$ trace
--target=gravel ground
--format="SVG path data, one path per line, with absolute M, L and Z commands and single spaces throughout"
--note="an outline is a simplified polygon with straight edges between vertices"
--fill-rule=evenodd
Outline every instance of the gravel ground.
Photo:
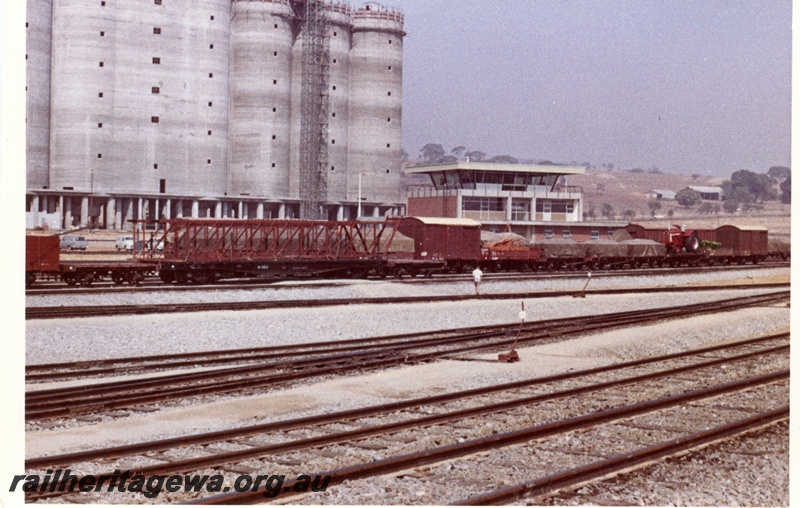
M 344 281 L 339 285 L 318 288 L 311 284 L 307 287 L 281 287 L 281 282 L 267 288 L 203 291 L 182 291 L 170 292 L 156 291 L 125 294 L 30 295 L 26 297 L 26 306 L 158 304 L 316 299 L 341 299 L 375 297 L 472 294 L 473 285 L 470 279 L 462 282 L 431 284 L 416 284 L 369 280 Z M 652 285 L 677 286 L 689 284 L 705 284 L 722 281 L 788 276 L 789 268 L 743 269 L 727 271 L 714 271 L 684 275 L 668 274 L 652 276 L 623 276 L 607 274 L 595 275 L 588 286 L 592 289 L 652 286 Z M 485 294 L 553 290 L 581 290 L 585 282 L 584 278 L 526 280 L 522 281 L 492 280 L 492 274 L 486 274 L 480 290 Z
M 35 456 L 260 423 L 329 411 L 342 410 L 447 391 L 454 391 L 687 349 L 788 329 L 789 309 L 777 306 L 687 319 L 603 333 L 521 350 L 522 362 L 514 364 L 445 361 L 329 380 L 246 397 L 227 396 L 211 397 L 144 415 L 136 413 L 130 418 L 112 419 L 72 428 L 27 433 L 26 455 Z M 36 363 L 305 342 L 515 322 L 520 300 L 500 301 L 473 301 L 411 305 L 384 305 L 274 310 L 31 321 L 26 323 L 27 363 Z M 605 297 L 532 299 L 525 302 L 529 321 L 670 306 L 770 292 L 766 290 L 735 290 L 715 292 L 614 295 Z M 779 483 L 787 467 L 779 447 L 763 461 L 750 461 L 730 475 L 714 476 L 714 470 L 697 477 L 704 482 L 698 492 L 734 483 L 739 491 L 748 491 L 746 479 L 765 478 Z M 342 287 L 289 289 L 286 293 L 313 291 L 313 298 L 341 298 L 341 291 L 359 292 L 358 296 L 394 296 L 398 294 L 439 294 L 440 286 L 414 286 L 375 282 L 360 283 Z M 669 504 L 680 498 L 680 504 L 754 504 L 742 497 L 644 497 L 638 502 L 634 492 L 623 504 Z M 530 282 L 501 282 L 495 288 L 490 282 L 481 288 L 489 292 L 544 290 Z M 686 284 L 723 280 L 716 274 L 696 274 L 681 283 Z M 538 281 L 552 289 L 575 287 L 576 281 Z M 752 497 L 759 504 L 786 504 L 782 497 Z M 259 289 L 260 298 L 287 299 L 283 293 Z M 771 276 L 763 271 L 735 273 L 740 278 Z M 451 285 L 458 294 L 472 290 L 469 283 Z M 630 285 L 654 284 L 651 276 Z M 589 504 L 600 502 L 587 498 L 578 503 Z M 765 443 L 764 448 L 770 454 L 775 447 Z M 664 480 L 664 491 L 669 490 L 670 480 Z M 677 283 L 674 276 L 664 283 Z M 482 355 L 493 360 L 497 355 Z
M 300 308 L 108 317 L 38 320 L 26 322 L 26 364 L 32 364 L 223 349 L 229 349 L 357 338 L 516 322 L 521 303 L 517 300 L 469 300 L 460 302 L 413 304 L 358 305 L 314 308 L 310 310 Z M 731 290 L 723 292 L 632 294 L 576 299 L 563 297 L 531 299 L 525 302 L 528 321 L 600 314 L 703 302 L 768 292 L 772 290 Z M 386 290 L 378 286 L 371 294 L 377 297 Z

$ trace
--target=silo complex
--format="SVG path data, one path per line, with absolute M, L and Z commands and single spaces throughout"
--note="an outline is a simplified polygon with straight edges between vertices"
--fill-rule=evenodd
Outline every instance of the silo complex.
M 180 217 L 298 217 L 300 102 L 302 80 L 303 0 L 28 0 L 28 159 L 28 212 L 57 212 L 63 227 L 89 224 L 124 230 L 130 219 Z M 325 5 L 329 28 L 327 39 L 329 54 L 327 148 L 327 205 L 331 218 L 355 219 L 359 178 L 362 174 L 363 216 L 401 214 L 406 207 L 399 194 L 403 16 L 372 3 L 357 9 L 338 2 Z

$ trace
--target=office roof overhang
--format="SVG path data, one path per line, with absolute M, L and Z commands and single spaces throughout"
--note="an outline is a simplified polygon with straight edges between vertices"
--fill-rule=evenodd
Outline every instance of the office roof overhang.
M 457 162 L 457 163 L 407 167 L 404 171 L 408 174 L 428 174 L 437 172 L 460 171 L 480 171 L 506 173 L 522 173 L 540 175 L 566 175 L 585 174 L 585 168 L 581 166 L 539 165 L 509 164 L 474 162 Z

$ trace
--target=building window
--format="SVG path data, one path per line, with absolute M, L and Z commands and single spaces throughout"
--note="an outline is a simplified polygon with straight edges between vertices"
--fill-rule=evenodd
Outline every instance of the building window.
M 512 199 L 511 219 L 517 221 L 526 221 L 531 219 L 529 217 L 530 213 L 530 201 L 525 199 Z
M 153 30 L 153 34 L 161 34 L 161 28 L 159 27 L 154 27 Z
M 333 166 L 331 166 L 331 171 L 335 171 L 335 167 Z
M 159 192 L 163 194 L 164 192 L 165 194 L 166 187 L 166 183 L 165 179 L 160 179 L 159 182 Z
M 274 106 L 272 109 L 272 112 L 276 112 L 276 108 Z
M 273 56 L 278 56 L 278 52 L 276 51 L 274 51 L 273 54 Z
M 151 123 L 159 123 L 159 117 L 157 116 L 151 116 Z
M 591 240 L 599 240 L 600 237 L 599 228 L 592 228 L 591 231 Z
M 103 37 L 104 37 L 105 33 L 104 31 L 100 31 L 100 36 Z
M 392 44 L 392 40 L 390 38 L 388 41 L 388 44 Z
M 387 92 L 387 96 L 391 96 L 391 92 Z
M 214 21 L 213 20 L 215 19 L 214 15 L 212 15 L 210 16 L 210 20 Z
M 98 123 L 98 128 L 102 128 L 103 126 L 103 124 L 102 123 Z
M 154 0 L 155 5 L 160 5 L 162 4 L 162 0 Z
M 390 148 L 390 144 L 388 142 L 386 146 L 388 148 Z
M 276 85 L 277 84 L 277 80 L 273 80 L 273 84 Z
M 336 85 L 333 85 L 332 88 L 332 90 L 336 90 Z
M 335 144 L 335 139 L 333 139 L 332 141 L 331 139 L 331 144 Z
M 332 114 L 332 117 L 336 117 L 336 113 L 334 111 Z
M 333 36 L 337 36 L 337 32 L 335 30 L 333 33 Z
M 276 140 L 276 135 L 272 135 L 272 140 Z
M 610 238 L 612 238 L 615 232 L 615 229 L 609 229 L 607 233 L 607 236 Z
M 212 135 L 212 131 L 210 130 L 208 130 L 207 133 L 208 136 L 211 136 Z
M 102 159 L 102 153 L 98 153 L 97 156 L 98 159 Z
M 209 164 L 211 164 L 211 159 L 207 159 L 207 164 L 211 165 Z
M 158 87 L 151 87 L 151 93 L 154 94 L 159 94 L 160 92 L 160 88 Z
M 99 63 L 99 67 L 104 67 L 104 62 L 100 61 Z
M 278 28 L 278 24 L 276 24 L 278 23 L 274 24 L 274 28 L 277 29 Z
M 544 238 L 547 240 L 554 239 L 554 235 L 553 228 L 551 227 L 546 227 L 544 231 Z
M 276 166 L 276 163 L 272 163 L 271 166 L 273 168 L 277 167 Z
M 468 197 L 466 196 L 462 198 L 462 208 L 465 218 L 496 219 L 504 219 L 505 202 L 505 198 L 485 197 Z
M 209 73 L 208 76 L 209 78 L 213 78 L 213 73 Z
M 160 64 L 160 57 L 153 57 L 152 59 L 152 63 L 155 64 Z
M 105 6 L 106 4 L 106 2 L 105 1 L 101 1 L 101 6 Z
M 210 44 L 209 47 L 209 49 L 214 49 L 214 45 L 212 44 Z
M 157 170 L 158 169 L 158 165 L 159 164 L 155 163 L 153 164 L 153 168 Z
M 98 95 L 99 98 L 103 98 L 103 92 L 99 92 Z
M 336 64 L 337 63 L 337 59 L 333 59 L 333 64 Z
M 387 118 L 387 122 L 391 122 L 391 118 Z
M 209 101 L 208 103 L 208 107 L 212 107 L 213 103 L 214 102 Z
M 562 238 L 567 239 L 571 239 L 571 232 L 569 227 L 563 227 L 562 230 Z

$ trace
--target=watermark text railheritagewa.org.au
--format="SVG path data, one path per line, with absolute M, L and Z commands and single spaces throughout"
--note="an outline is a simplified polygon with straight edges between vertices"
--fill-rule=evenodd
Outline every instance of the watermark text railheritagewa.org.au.
M 113 474 L 76 476 L 72 474 L 70 469 L 47 470 L 46 475 L 15 475 L 10 485 L 9 492 L 15 492 L 19 486 L 22 492 L 31 493 L 96 492 L 130 492 L 139 493 L 148 498 L 154 498 L 163 492 L 193 492 L 222 493 L 231 491 L 240 492 L 254 492 L 261 491 L 266 498 L 276 497 L 283 491 L 290 493 L 321 492 L 326 490 L 330 481 L 330 476 L 310 475 L 300 475 L 293 479 L 291 486 L 283 487 L 286 475 L 241 475 L 235 478 L 232 486 L 225 485 L 224 475 L 154 475 L 148 476 L 115 470 Z

